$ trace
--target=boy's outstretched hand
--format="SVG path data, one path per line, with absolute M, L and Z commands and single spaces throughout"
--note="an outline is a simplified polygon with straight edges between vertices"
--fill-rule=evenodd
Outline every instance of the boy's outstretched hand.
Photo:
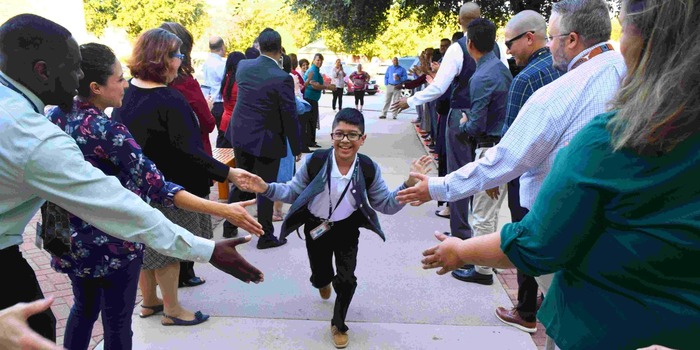
M 420 174 L 424 175 L 428 173 L 432 168 L 430 167 L 433 161 L 432 157 L 426 155 L 414 160 L 411 164 L 411 166 L 408 180 L 405 183 L 407 187 L 412 187 L 418 183 L 421 180 L 414 175 L 416 174 Z

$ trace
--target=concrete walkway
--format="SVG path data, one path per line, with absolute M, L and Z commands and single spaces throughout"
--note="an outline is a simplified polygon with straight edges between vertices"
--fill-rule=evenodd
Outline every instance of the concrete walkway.
M 357 273 L 359 285 L 348 314 L 350 349 L 537 349 L 530 335 L 501 323 L 493 314 L 497 306 L 511 305 L 511 301 L 498 280 L 491 287 L 460 282 L 448 276 L 438 276 L 432 271 L 422 271 L 420 261 L 422 251 L 436 243 L 432 232 L 449 230 L 448 221 L 434 215 L 435 202 L 418 207 L 407 207 L 394 216 L 380 215 L 380 220 L 387 237 L 386 243 L 372 232 L 363 230 L 360 239 Z M 212 316 L 208 322 L 194 327 L 165 327 L 160 324 L 160 317 L 133 318 L 134 349 L 332 349 L 330 329 L 334 297 L 324 302 L 308 281 L 310 272 L 304 242 L 292 235 L 284 247 L 257 251 L 253 242 L 241 248 L 242 254 L 265 273 L 265 283 L 247 285 L 207 265 L 196 264 L 196 272 L 208 282 L 200 287 L 180 289 L 180 301 L 189 310 L 200 310 Z M 426 153 L 410 122 L 416 114 L 402 113 L 397 120 L 377 120 L 384 95 L 366 98 L 365 110 L 367 141 L 360 151 L 368 155 L 381 165 L 382 175 L 392 190 L 405 180 L 411 160 Z M 321 99 L 321 130 L 317 132 L 319 143 L 325 147 L 330 146 L 330 129 L 334 114 L 330 107 L 330 94 Z M 222 239 L 222 225 L 217 225 L 213 239 Z M 345 107 L 352 106 L 352 98 L 345 96 Z M 507 207 L 505 203 L 501 222 L 507 220 Z

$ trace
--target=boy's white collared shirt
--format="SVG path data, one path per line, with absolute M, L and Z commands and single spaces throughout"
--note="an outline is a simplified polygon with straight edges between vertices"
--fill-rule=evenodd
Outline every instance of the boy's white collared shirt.
M 357 208 L 357 204 L 352 194 L 355 190 L 350 182 L 352 178 L 358 159 L 357 154 L 347 174 L 343 175 L 339 172 L 335 156 L 334 150 L 330 155 L 331 159 L 331 175 L 329 180 L 331 184 L 331 190 L 329 194 L 328 185 L 324 183 L 324 190 L 311 200 L 308 207 L 312 215 L 322 219 L 328 219 L 329 207 L 330 202 L 335 208 L 339 198 L 346 186 L 350 183 L 348 190 L 341 202 L 333 213 L 329 221 L 334 222 L 340 221 L 349 217 Z

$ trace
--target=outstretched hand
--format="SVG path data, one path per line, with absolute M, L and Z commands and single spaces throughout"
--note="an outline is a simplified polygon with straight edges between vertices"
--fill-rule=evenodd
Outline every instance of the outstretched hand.
M 415 186 L 402 190 L 397 193 L 396 199 L 402 204 L 409 204 L 409 203 L 413 206 L 419 206 L 433 199 L 430 196 L 428 185 L 428 181 L 429 177 L 423 174 L 411 172 L 410 176 L 420 181 Z
M 249 242 L 253 236 L 249 235 L 239 238 L 222 240 L 215 243 L 215 247 L 210 262 L 213 266 L 222 271 L 233 276 L 246 283 L 253 282 L 257 284 L 264 281 L 264 276 L 262 272 L 246 261 L 240 253 L 236 250 L 236 246 Z
M 239 168 L 232 168 L 229 174 L 229 180 L 240 189 L 243 191 L 255 193 L 260 193 L 264 192 L 267 188 L 267 184 L 263 179 L 258 176 L 247 171 Z
M 54 301 L 53 296 L 45 299 L 41 299 L 30 303 L 19 303 L 13 306 L 0 311 L 0 349 L 7 349 L 47 350 L 58 350 L 63 348 L 41 336 L 30 328 L 27 323 L 27 319 L 31 316 L 42 312 L 48 309 Z
M 247 212 L 246 207 L 256 204 L 256 198 L 251 200 L 238 202 L 227 204 L 223 217 L 234 225 L 260 237 L 264 233 L 261 224 Z
M 436 231 L 435 236 L 441 243 L 423 252 L 424 258 L 420 261 L 423 265 L 423 269 L 434 269 L 440 267 L 442 268 L 436 272 L 438 275 L 442 275 L 450 271 L 455 270 L 463 266 L 463 263 L 459 257 L 458 252 L 459 246 L 462 240 L 458 238 L 445 236 L 444 234 Z
M 395 102 L 391 105 L 391 111 L 396 114 L 397 114 L 404 110 L 409 108 L 409 106 L 407 102 L 407 98 L 404 97 Z
M 414 160 L 411 164 L 410 172 L 408 181 L 407 180 L 406 184 L 409 188 L 417 184 L 421 180 L 411 175 L 410 174 L 421 174 L 425 175 L 432 169 L 430 166 L 433 161 L 432 157 L 426 155 Z

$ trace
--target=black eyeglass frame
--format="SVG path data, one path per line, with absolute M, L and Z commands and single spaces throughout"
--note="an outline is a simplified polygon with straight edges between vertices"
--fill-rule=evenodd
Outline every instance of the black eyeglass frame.
M 331 133 L 330 135 L 333 141 L 341 141 L 345 138 L 347 137 L 348 141 L 356 141 L 360 140 L 363 135 L 362 133 L 342 133 L 342 137 L 338 140 L 335 136 L 336 133 Z M 357 138 L 353 140 L 351 137 L 351 134 L 353 138 Z M 339 135 L 342 132 L 338 132 Z
M 512 47 L 513 43 L 523 37 L 527 34 L 530 33 L 534 34 L 536 32 L 534 31 L 527 31 L 520 34 L 509 40 L 506 40 L 505 43 L 506 47 L 509 49 Z

